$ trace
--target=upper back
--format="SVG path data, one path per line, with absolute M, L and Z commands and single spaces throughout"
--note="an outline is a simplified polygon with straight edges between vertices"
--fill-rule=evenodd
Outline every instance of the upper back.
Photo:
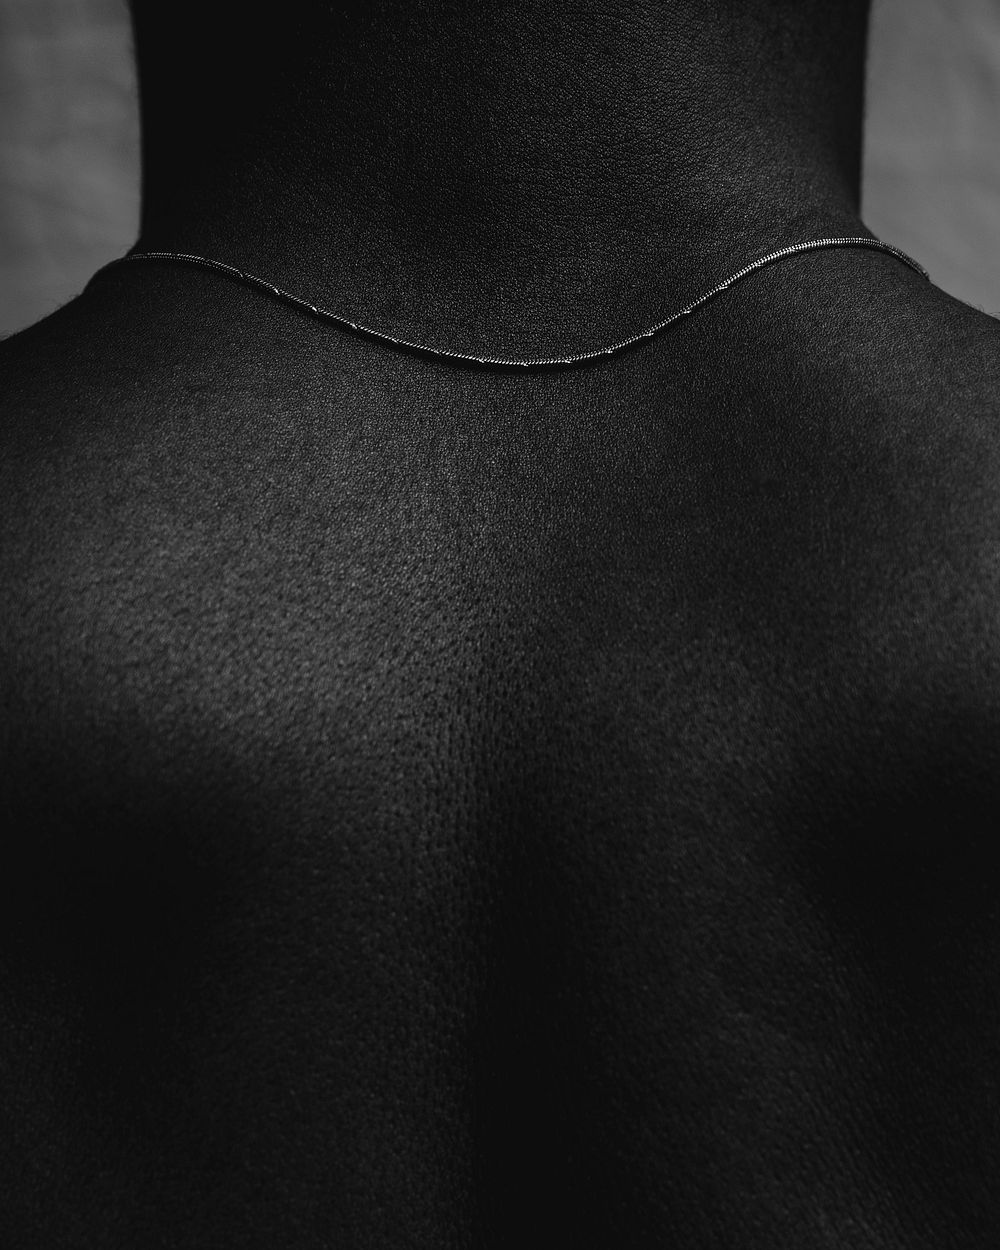
M 125 286 L 116 305 L 81 301 L 3 348 L 0 688 L 4 691 L 5 892 L 0 964 L 11 1042 L 0 1049 L 2 1079 L 24 1091 L 0 1138 L 0 1168 L 29 1176 L 1 1198 L 9 1223 L 53 1246 L 123 1244 L 153 1225 L 178 1244 L 508 1245 L 532 1208 L 540 1237 L 627 1245 L 939 1245 L 958 1217 L 976 1246 L 996 1223 L 983 1160 L 997 1161 L 996 1110 L 986 1097 L 999 1006 L 992 983 L 996 733 L 997 332 L 991 320 L 944 298 L 899 306 L 891 334 L 873 308 L 837 337 L 829 325 L 765 344 L 693 318 L 674 354 L 634 355 L 590 371 L 499 377 L 390 356 L 274 309 L 251 331 L 218 295 L 185 290 L 185 317 Z

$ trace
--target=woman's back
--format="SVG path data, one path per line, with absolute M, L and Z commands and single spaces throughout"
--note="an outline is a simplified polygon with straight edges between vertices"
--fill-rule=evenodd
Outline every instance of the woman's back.
M 802 1247 L 988 1245 L 999 1212 L 981 1163 L 997 1157 L 996 803 L 998 695 L 996 323 L 929 286 L 890 257 L 843 251 L 786 260 L 641 349 L 587 370 L 517 375 L 458 369 L 349 338 L 227 281 L 168 267 L 115 273 L 0 352 L 5 402 L 0 459 L 4 835 L 0 943 L 3 1219 L 12 1246 L 444 1246 L 552 1244 Z

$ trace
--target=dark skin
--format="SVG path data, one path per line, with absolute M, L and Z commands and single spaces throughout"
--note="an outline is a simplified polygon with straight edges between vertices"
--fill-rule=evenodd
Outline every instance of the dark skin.
M 4 799 L 0 923 L 0 1222 L 14 1247 L 681 1247 L 685 1250 L 993 1247 L 999 1218 L 997 819 L 1000 711 L 997 324 L 883 253 L 840 249 L 793 257 L 756 274 L 642 348 L 583 369 L 528 374 L 458 368 L 346 335 L 222 277 L 174 266 L 126 265 L 2 348 L 0 681 Z M 767 248 L 823 234 L 869 234 L 857 214 L 864 12 L 775 5 L 623 6 L 615 22 L 584 5 L 524 7 L 503 41 L 479 43 L 460 15 L 425 5 L 425 46 L 391 7 L 369 21 L 304 7 L 221 60 L 201 39 L 188 48 L 187 111 L 163 93 L 179 12 L 138 14 L 146 132 L 143 245 L 211 254 L 396 334 L 443 345 L 538 355 L 601 345 L 653 322 Z M 266 49 L 276 65 L 266 106 L 238 114 Z M 518 50 L 543 48 L 511 91 Z M 493 146 L 465 144 L 494 116 Z

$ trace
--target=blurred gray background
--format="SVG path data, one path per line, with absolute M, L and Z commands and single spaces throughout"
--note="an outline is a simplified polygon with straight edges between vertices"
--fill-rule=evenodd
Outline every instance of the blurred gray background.
M 138 217 L 138 130 L 125 0 L 0 0 L 0 337 L 31 324 L 76 294 L 99 265 L 125 251 L 135 241 Z M 939 287 L 1000 318 L 1000 0 L 874 0 L 869 78 L 867 138 L 862 216 L 871 230 L 921 260 Z

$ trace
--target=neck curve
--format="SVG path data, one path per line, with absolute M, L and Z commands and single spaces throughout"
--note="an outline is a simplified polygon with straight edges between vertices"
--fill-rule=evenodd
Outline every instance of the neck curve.
M 811 0 L 750 0 L 746 5 L 628 2 L 610 9 L 587 0 L 548 4 L 527 0 L 484 9 L 444 2 L 413 6 L 387 2 L 335 14 L 323 3 L 266 43 L 263 32 L 233 28 L 226 58 L 186 51 L 191 86 L 184 109 L 170 109 L 164 70 L 178 68 L 170 46 L 149 50 L 159 22 L 152 3 L 136 0 L 137 35 L 143 96 L 144 160 L 143 249 L 193 252 L 260 274 L 307 299 L 412 340 L 516 357 L 571 353 L 649 326 L 766 251 L 825 235 L 869 235 L 858 215 L 865 23 L 830 14 Z

